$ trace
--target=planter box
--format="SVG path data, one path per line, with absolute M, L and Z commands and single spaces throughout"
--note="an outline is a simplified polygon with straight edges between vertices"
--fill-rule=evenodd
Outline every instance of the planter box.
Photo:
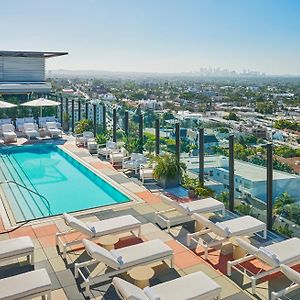
M 168 188 L 175 187 L 179 186 L 179 178 L 177 177 L 173 178 L 162 178 L 158 179 L 158 185 L 164 188 Z

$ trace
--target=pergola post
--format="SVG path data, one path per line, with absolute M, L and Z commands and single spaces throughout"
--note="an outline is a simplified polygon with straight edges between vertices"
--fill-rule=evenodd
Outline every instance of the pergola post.
M 140 150 L 141 154 L 143 151 L 143 116 L 141 113 L 139 116 L 139 136 Z
M 234 195 L 235 189 L 234 176 L 235 178 L 234 171 L 234 136 L 232 133 L 229 137 L 229 207 L 229 211 L 233 212 L 234 210 Z
M 129 133 L 129 115 L 128 111 L 125 111 L 124 124 L 124 129 L 126 137 L 128 137 Z
M 106 130 L 106 107 L 103 103 L 102 110 L 102 122 L 103 132 L 107 131 Z
M 77 103 L 78 109 L 78 121 L 82 120 L 81 119 L 81 102 L 79 99 Z
M 273 160 L 273 156 L 272 143 L 268 143 L 267 146 L 267 228 L 268 230 L 272 230 L 273 222 L 273 216 L 272 212 L 273 208 Z
M 116 108 L 114 108 L 113 111 L 113 142 L 116 142 L 117 138 L 116 137 L 117 121 L 117 117 Z
M 60 122 L 62 126 L 63 123 L 63 98 L 61 95 L 60 100 Z
M 176 160 L 179 166 L 180 156 L 180 128 L 179 123 L 176 123 L 175 126 L 175 152 Z
M 71 111 L 72 115 L 71 118 L 71 122 L 72 132 L 74 133 L 75 118 L 73 117 L 75 117 L 74 114 L 74 99 L 72 99 L 71 102 Z
M 204 128 L 200 128 L 199 131 L 198 145 L 199 151 L 198 150 L 199 162 L 199 175 L 198 179 L 200 184 L 203 186 L 204 186 Z
M 158 155 L 159 155 L 160 151 L 160 123 L 158 117 L 155 121 L 155 154 Z
M 88 120 L 89 118 L 89 105 L 88 101 L 86 101 L 85 106 L 85 119 Z
M 93 132 L 95 137 L 96 137 L 97 131 L 97 126 L 96 122 L 97 124 L 96 120 L 97 122 L 96 117 L 96 108 L 97 110 L 96 104 L 93 104 Z

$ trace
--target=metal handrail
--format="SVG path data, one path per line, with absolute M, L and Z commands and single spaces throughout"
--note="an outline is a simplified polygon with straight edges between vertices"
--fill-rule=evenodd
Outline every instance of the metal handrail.
M 44 199 L 47 204 L 47 206 L 46 204 L 48 211 L 50 217 L 51 215 L 50 204 L 48 200 L 42 195 L 35 191 L 30 189 L 24 185 L 21 184 L 15 181 L 10 180 L 6 180 L 4 181 L 0 181 L 0 185 L 5 184 L 9 184 L 11 183 L 23 188 L 30 192 L 35 194 L 40 197 Z

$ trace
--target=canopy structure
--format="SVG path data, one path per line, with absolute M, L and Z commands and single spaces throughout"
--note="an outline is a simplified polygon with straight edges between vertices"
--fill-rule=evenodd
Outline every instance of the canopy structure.
M 24 106 L 35 107 L 40 107 L 40 115 L 42 118 L 42 109 L 45 105 L 46 107 L 57 106 L 61 104 L 55 101 L 44 98 L 39 98 L 37 99 L 26 102 L 20 105 Z
M 0 109 L 11 108 L 18 106 L 17 105 L 10 103 L 2 101 L 0 101 Z

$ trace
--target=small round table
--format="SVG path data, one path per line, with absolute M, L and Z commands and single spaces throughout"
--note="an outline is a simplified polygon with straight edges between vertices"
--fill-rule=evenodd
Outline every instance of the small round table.
M 203 230 L 204 228 L 203 224 L 199 222 L 196 219 L 195 224 L 195 232 L 198 232 Z M 201 213 L 201 215 L 209 220 L 209 219 L 215 215 L 214 213 Z
M 135 285 L 142 289 L 148 286 L 149 286 L 149 280 L 153 277 L 155 273 L 153 269 L 151 267 L 147 266 L 138 266 L 136 267 L 135 267 L 128 272 L 129 276 L 134 280 Z
M 233 247 L 233 252 L 232 252 L 234 261 L 235 260 L 238 259 L 245 257 L 247 253 L 246 252 L 242 247 L 240 247 L 236 240 L 236 238 L 238 238 L 244 240 L 246 242 L 250 243 L 250 241 L 248 237 L 233 237 L 229 240 Z
M 119 241 L 119 238 L 117 236 L 113 235 L 106 235 L 99 238 L 98 241 L 101 245 L 101 246 L 107 250 L 111 250 L 114 249 L 114 245 Z

